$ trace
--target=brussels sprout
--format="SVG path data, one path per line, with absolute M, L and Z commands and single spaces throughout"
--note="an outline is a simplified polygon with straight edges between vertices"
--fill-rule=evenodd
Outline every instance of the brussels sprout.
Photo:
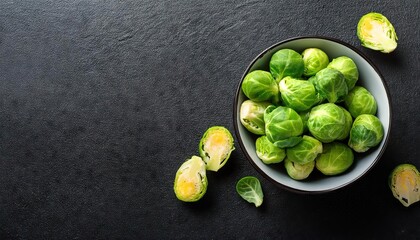
M 314 78 L 310 78 L 310 82 L 314 83 L 315 88 L 323 98 L 326 98 L 330 103 L 334 103 L 343 101 L 345 96 L 348 94 L 348 88 L 343 74 L 339 71 L 335 69 L 331 68 L 324 68 L 316 74 Z
M 242 178 L 237 182 L 236 187 L 237 193 L 245 200 L 250 203 L 254 203 L 256 207 L 259 207 L 263 202 L 263 198 L 264 196 L 261 185 L 259 181 L 256 177 L 251 176 L 247 176 Z
M 286 155 L 286 153 L 285 149 L 280 148 L 276 147 L 273 143 L 268 140 L 267 136 L 262 136 L 256 139 L 256 153 L 259 158 L 266 164 L 270 164 L 282 162 Z
M 201 157 L 204 161 L 206 165 L 206 169 L 212 171 L 217 171 L 224 166 L 229 158 L 231 153 L 234 149 L 234 141 L 232 136 L 230 132 L 225 128 L 221 126 L 214 126 L 207 129 L 200 141 L 199 146 L 199 153 Z
M 241 104 L 240 111 L 240 120 L 243 126 L 249 131 L 255 134 L 260 135 L 264 135 L 265 133 L 264 113 L 265 109 L 272 103 L 266 102 L 255 102 L 251 100 L 246 100 Z
M 312 161 L 304 164 L 300 164 L 292 161 L 286 157 L 285 161 L 285 168 L 288 174 L 292 179 L 299 180 L 303 180 L 307 178 L 313 170 L 315 165 L 315 161 Z
M 346 122 L 346 118 L 345 114 L 341 108 L 333 103 L 325 103 L 320 105 L 319 105 L 312 108 L 309 116 L 308 123 L 308 127 L 311 134 L 316 138 L 322 142 L 325 143 L 331 142 L 343 136 L 343 131 L 345 131 Z
M 272 75 L 278 83 L 283 78 L 287 76 L 291 76 L 292 77 L 297 78 L 301 77 L 304 71 L 304 64 L 303 59 L 301 55 L 295 51 L 290 49 L 281 49 L 273 54 L 270 60 L 269 65 L 270 71 Z
M 269 140 L 276 146 L 280 148 L 292 147 L 299 143 L 302 139 L 303 127 L 303 123 L 301 118 L 298 113 L 294 110 L 290 108 L 282 106 L 276 107 L 274 105 L 270 105 L 265 111 L 264 116 L 266 135 Z
M 287 148 L 286 152 L 287 158 L 293 162 L 301 164 L 305 164 L 309 162 L 314 161 L 317 156 L 322 152 L 322 143 L 318 140 L 310 136 L 304 135 L 301 142 L 295 146 L 290 148 Z
M 354 121 L 352 127 L 350 131 L 350 136 L 348 144 L 354 151 L 359 152 L 365 152 L 372 147 L 376 146 L 382 141 L 384 133 L 383 127 L 381 122 L 376 116 L 368 114 L 362 114 L 357 117 Z
M 310 112 L 311 111 L 306 111 L 302 112 L 299 112 L 299 114 L 302 120 L 303 126 L 303 133 L 307 133 L 309 131 L 308 129 L 308 125 L 307 123 L 309 118 Z
M 315 164 L 317 169 L 325 175 L 336 175 L 344 172 L 353 164 L 354 158 L 353 152 L 347 145 L 340 142 L 334 142 L 328 143 L 323 145 L 323 151 L 315 160 Z
M 302 57 L 304 62 L 304 70 L 303 75 L 308 77 L 314 75 L 319 71 L 325 68 L 326 68 L 329 63 L 329 58 L 327 54 L 323 51 L 317 48 L 307 48 L 309 49 L 305 49 L 302 53 Z
M 377 111 L 377 103 L 374 97 L 368 90 L 363 87 L 359 86 L 354 87 L 351 91 L 350 91 L 348 95 L 345 97 L 344 102 L 347 108 L 351 114 L 354 118 L 362 114 L 370 114 L 375 115 Z
M 407 207 L 416 202 L 420 201 L 420 173 L 414 165 L 410 164 L 401 164 L 394 168 L 394 169 L 390 175 L 388 180 L 388 184 L 392 192 L 394 197 L 400 201 L 405 207 Z
M 350 113 L 344 107 L 338 106 L 342 109 L 345 116 L 345 121 L 344 128 L 342 134 L 336 139 L 338 140 L 342 140 L 346 139 L 349 135 L 351 127 L 352 127 L 353 119 Z
M 242 90 L 246 97 L 252 100 L 257 102 L 264 101 L 269 101 L 276 102 L 280 99 L 279 93 L 278 84 L 269 72 L 261 70 L 256 70 L 247 74 L 244 79 L 241 86 Z
M 327 67 L 335 69 L 339 71 L 343 74 L 344 77 L 349 91 L 355 86 L 357 81 L 358 81 L 359 76 L 359 72 L 357 67 L 354 61 L 350 58 L 346 56 L 341 56 L 334 59 L 329 63 Z
M 371 12 L 361 17 L 358 23 L 357 28 L 357 35 L 363 46 L 370 49 L 380 51 L 384 53 L 389 53 L 395 50 L 397 46 L 397 42 L 398 38 L 394 28 L 390 21 L 383 15 L 379 13 Z
M 316 91 L 314 86 L 311 82 L 304 80 L 298 80 L 291 77 L 286 77 L 281 80 L 279 84 L 279 88 L 284 105 L 293 109 L 296 111 L 305 111 L 310 109 L 314 105 L 320 102 L 320 98 Z
M 193 202 L 197 201 L 203 197 L 206 192 L 208 184 L 206 173 L 206 169 L 205 164 L 201 158 L 197 156 L 193 156 L 183 163 L 177 171 L 176 174 L 174 184 L 174 191 L 177 198 L 182 201 L 189 202 Z

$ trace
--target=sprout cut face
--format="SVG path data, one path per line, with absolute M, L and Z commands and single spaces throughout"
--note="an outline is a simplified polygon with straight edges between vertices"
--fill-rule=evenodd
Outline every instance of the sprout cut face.
M 328 64 L 328 68 L 332 68 L 337 70 L 340 71 L 343 75 L 345 79 L 348 89 L 349 90 L 353 89 L 357 82 L 359 77 L 359 72 L 357 67 L 354 61 L 350 58 L 346 56 L 341 56 L 334 59 Z
M 383 127 L 381 122 L 376 116 L 368 114 L 362 114 L 357 117 L 354 121 L 352 127 L 350 131 L 350 136 L 348 144 L 353 150 L 360 153 L 365 152 L 371 148 L 376 146 L 382 141 L 384 133 Z
M 275 145 L 268 140 L 267 136 L 260 136 L 256 141 L 256 153 L 257 155 L 261 160 L 263 162 L 266 164 L 272 164 L 282 162 L 286 155 L 286 151 L 284 149 L 276 147 Z
M 249 131 L 257 135 L 264 135 L 265 133 L 264 113 L 265 109 L 272 103 L 266 102 L 255 102 L 251 100 L 246 100 L 241 104 L 240 113 L 240 120 L 243 126 Z
M 394 197 L 400 201 L 405 207 L 407 207 L 416 202 L 420 201 L 420 173 L 414 165 L 410 164 L 401 164 L 396 167 L 392 172 L 389 177 L 389 186 L 392 192 Z
M 345 104 L 347 108 L 351 114 L 354 118 L 362 114 L 368 114 L 375 115 L 377 111 L 377 103 L 374 97 L 368 90 L 363 87 L 359 86 L 355 86 L 353 90 L 349 92 L 349 93 L 345 98 Z
M 314 75 L 321 70 L 325 68 L 326 68 L 329 63 L 329 58 L 327 54 L 323 51 L 317 48 L 307 48 L 309 49 L 305 49 L 302 53 L 302 57 L 304 62 L 304 71 L 303 75 L 309 77 Z
M 320 102 L 321 98 L 317 93 L 314 86 L 311 82 L 304 80 L 300 80 L 289 77 L 286 77 L 281 80 L 279 84 L 279 88 L 284 105 L 293 109 L 298 112 L 309 110 L 312 106 Z
M 230 132 L 225 128 L 221 126 L 213 126 L 206 131 L 200 141 L 199 146 L 199 152 L 201 157 L 204 161 L 206 165 L 206 169 L 212 171 L 217 171 L 224 166 L 229 158 L 231 153 L 234 149 L 234 141 L 232 136 Z
M 397 46 L 397 42 L 398 38 L 394 28 L 390 21 L 383 15 L 379 13 L 372 12 L 365 15 L 359 20 L 357 28 L 357 35 L 363 46 L 370 49 L 380 51 L 384 53 L 389 53 L 395 50 Z
M 189 202 L 193 202 L 197 201 L 203 197 L 206 192 L 208 184 L 206 173 L 206 168 L 205 164 L 200 157 L 196 156 L 192 156 L 192 158 L 187 160 L 181 165 L 176 174 L 175 178 L 174 187 L 174 191 L 177 198 L 182 201 Z
M 276 102 L 280 99 L 278 85 L 277 83 L 269 72 L 261 70 L 256 70 L 247 74 L 244 79 L 241 86 L 243 93 L 250 99 L 256 102 L 265 101 L 271 101 Z
M 272 55 L 269 64 L 270 71 L 272 75 L 278 83 L 283 78 L 287 76 L 294 77 L 292 78 L 297 78 L 301 77 L 304 71 L 304 64 L 303 59 L 301 55 L 295 51 L 290 49 L 281 49 Z
M 316 168 L 325 175 L 335 175 L 340 174 L 344 172 L 353 164 L 354 158 L 353 152 L 347 145 L 340 142 L 331 142 L 333 143 L 323 144 L 323 152 L 317 157 L 315 161 Z
M 314 170 L 315 162 L 316 161 L 312 161 L 304 164 L 300 164 L 292 161 L 286 157 L 285 162 L 285 168 L 288 174 L 292 179 L 299 180 L 303 180 L 309 177 L 310 173 Z

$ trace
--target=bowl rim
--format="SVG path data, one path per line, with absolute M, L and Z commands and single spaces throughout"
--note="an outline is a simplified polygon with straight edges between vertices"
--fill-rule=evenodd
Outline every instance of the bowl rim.
M 352 184 L 367 174 L 377 163 L 382 156 L 386 149 L 389 141 L 392 121 L 392 101 L 388 86 L 387 85 L 382 74 L 373 62 L 363 53 L 358 49 L 350 44 L 338 39 L 330 37 L 313 35 L 303 36 L 291 37 L 273 44 L 259 53 L 249 64 L 237 85 L 233 107 L 233 122 L 235 134 L 238 140 L 241 149 L 246 158 L 257 171 L 264 177 L 274 184 L 282 188 L 296 193 L 311 194 L 316 194 L 332 192 Z M 381 149 L 371 165 L 359 175 L 349 181 L 335 187 L 324 190 L 311 191 L 294 188 L 283 184 L 273 179 L 256 165 L 247 151 L 241 137 L 237 120 L 238 116 L 237 112 L 238 100 L 241 93 L 241 85 L 245 77 L 257 60 L 259 60 L 264 54 L 282 44 L 301 39 L 320 39 L 334 42 L 342 45 L 352 50 L 370 64 L 379 77 L 384 87 L 389 104 L 389 117 L 388 121 L 389 123 L 388 128 L 382 149 Z

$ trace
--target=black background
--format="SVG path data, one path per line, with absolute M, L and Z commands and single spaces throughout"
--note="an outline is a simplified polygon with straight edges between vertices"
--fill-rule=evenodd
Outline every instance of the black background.
M 419 92 L 420 6 L 418 1 L 290 1 L 152 1 L 103 1 L 1 0 L 0 8 L 0 239 L 315 239 L 414 239 L 420 237 L 420 203 L 405 209 L 392 195 L 387 185 L 387 176 L 396 165 L 408 162 L 419 166 Z M 184 160 L 198 153 L 197 147 L 201 136 L 209 126 L 223 125 L 233 133 L 233 103 L 235 91 L 245 69 L 257 54 L 276 42 L 301 35 L 318 35 L 336 38 L 353 45 L 367 55 L 382 73 L 389 89 L 393 109 L 391 136 L 387 149 L 378 164 L 363 178 L 343 189 L 323 195 L 308 195 L 293 193 L 277 187 L 257 173 L 246 159 L 238 144 L 227 164 L 217 173 L 208 173 L 209 187 L 205 197 L 197 203 L 184 203 L 177 200 L 172 190 L 175 173 Z M 360 17 L 370 11 L 382 12 L 393 23 L 399 37 L 398 48 L 390 55 L 362 48 L 356 34 L 356 26 Z M 265 195 L 263 204 L 259 209 L 241 199 L 235 192 L 236 181 L 247 174 L 260 178 Z

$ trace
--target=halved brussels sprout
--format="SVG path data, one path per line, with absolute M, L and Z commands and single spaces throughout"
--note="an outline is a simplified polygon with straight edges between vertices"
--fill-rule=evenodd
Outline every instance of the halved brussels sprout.
M 316 138 L 322 142 L 325 143 L 331 142 L 343 136 L 343 132 L 345 131 L 346 121 L 346 117 L 342 109 L 338 106 L 333 103 L 325 103 L 320 105 L 319 105 L 312 108 L 309 116 L 308 123 L 308 127 L 311 134 Z
M 327 99 L 329 103 L 334 103 L 343 101 L 345 96 L 348 94 L 348 88 L 343 74 L 339 71 L 333 68 L 324 68 L 315 75 L 315 77 L 311 77 L 309 80 L 315 87 L 317 91 L 322 97 Z
M 377 103 L 374 97 L 368 90 L 361 86 L 355 86 L 349 93 L 345 98 L 345 104 L 347 108 L 351 114 L 354 118 L 362 114 L 370 114 L 375 115 L 377 111 Z
M 279 88 L 284 105 L 293 109 L 296 111 L 305 111 L 310 109 L 311 107 L 320 102 L 321 98 L 317 93 L 313 84 L 306 80 L 301 80 L 295 79 L 291 77 L 284 77 L 279 84 Z
M 352 126 L 353 120 L 353 119 L 349 111 L 347 111 L 344 107 L 338 106 L 342 109 L 345 116 L 345 122 L 342 135 L 341 135 L 336 139 L 338 140 L 342 140 L 346 139 L 349 135 Z
M 307 48 L 309 49 L 305 49 L 302 53 L 302 57 L 304 62 L 304 70 L 303 75 L 309 77 L 314 75 L 319 71 L 325 68 L 326 68 L 329 63 L 329 58 L 327 54 L 323 51 L 317 48 Z
M 284 160 L 286 153 L 285 149 L 280 148 L 276 147 L 273 143 L 268 140 L 267 136 L 262 136 L 256 139 L 256 153 L 259 158 L 266 164 L 269 164 L 278 163 Z
M 329 63 L 327 67 L 335 69 L 339 71 L 343 74 L 344 77 L 349 91 L 354 88 L 359 77 L 359 72 L 357 67 L 354 61 L 350 58 L 346 56 L 341 56 L 334 59 Z
M 304 71 L 304 64 L 303 59 L 301 55 L 295 51 L 290 49 L 281 49 L 272 55 L 269 64 L 270 71 L 272 75 L 278 83 L 283 77 L 290 76 L 294 78 L 298 78 L 301 77 Z
M 397 42 L 398 38 L 393 25 L 391 23 L 385 16 L 379 13 L 371 12 L 361 17 L 358 23 L 357 28 L 357 35 L 363 46 L 370 49 L 380 51 L 384 53 L 389 53 L 395 50 L 397 46 Z
M 388 183 L 394 197 L 400 201 L 405 207 L 407 207 L 416 202 L 420 201 L 420 173 L 414 165 L 410 164 L 400 164 L 393 170 L 389 177 Z
M 275 102 L 279 101 L 280 96 L 279 95 L 278 83 L 277 83 L 269 72 L 261 70 L 256 70 L 247 74 L 244 79 L 241 86 L 242 90 L 246 97 L 252 100 L 257 102 L 264 101 L 270 101 Z
M 197 156 L 192 156 L 191 158 L 186 160 L 179 168 L 176 173 L 174 184 L 174 191 L 177 198 L 182 201 L 189 202 L 193 202 L 197 201 L 203 197 L 206 192 L 208 184 L 206 173 L 206 169 L 205 164 L 201 158 Z
M 290 108 L 282 106 L 277 107 L 273 105 L 266 108 L 264 116 L 266 135 L 269 140 L 276 146 L 280 148 L 292 147 L 299 143 L 302 139 L 303 127 L 303 123 L 301 118 L 298 113 L 294 110 Z
M 347 145 L 340 142 L 333 142 L 331 143 L 323 144 L 323 151 L 315 160 L 315 164 L 317 169 L 325 175 L 336 175 L 344 172 L 353 164 L 354 158 L 353 152 Z
M 242 124 L 246 129 L 252 133 L 259 135 L 264 135 L 265 133 L 264 112 L 267 107 L 272 103 L 268 102 L 255 102 L 249 99 L 244 101 L 241 105 L 240 110 L 240 120 Z
M 207 129 L 200 141 L 199 146 L 199 152 L 201 157 L 204 161 L 206 165 L 206 169 L 212 171 L 217 171 L 224 166 L 229 158 L 231 153 L 234 149 L 234 141 L 232 136 L 230 132 L 225 128 L 221 126 L 214 126 Z
M 285 161 L 285 168 L 288 174 L 292 179 L 299 180 L 303 180 L 309 177 L 310 174 L 313 170 L 315 165 L 315 161 L 312 161 L 304 164 L 300 164 L 292 161 L 286 157 Z
M 384 133 L 383 127 L 381 122 L 376 116 L 368 114 L 362 114 L 357 117 L 354 121 L 352 127 L 350 131 L 350 136 L 348 144 L 353 150 L 360 153 L 365 152 L 369 149 L 378 145 L 382 141 Z
M 309 162 L 314 161 L 318 154 L 322 153 L 322 143 L 318 140 L 310 136 L 304 135 L 303 136 L 302 141 L 295 146 L 290 148 L 287 148 L 286 151 L 287 158 L 293 162 L 301 164 L 305 164 Z

